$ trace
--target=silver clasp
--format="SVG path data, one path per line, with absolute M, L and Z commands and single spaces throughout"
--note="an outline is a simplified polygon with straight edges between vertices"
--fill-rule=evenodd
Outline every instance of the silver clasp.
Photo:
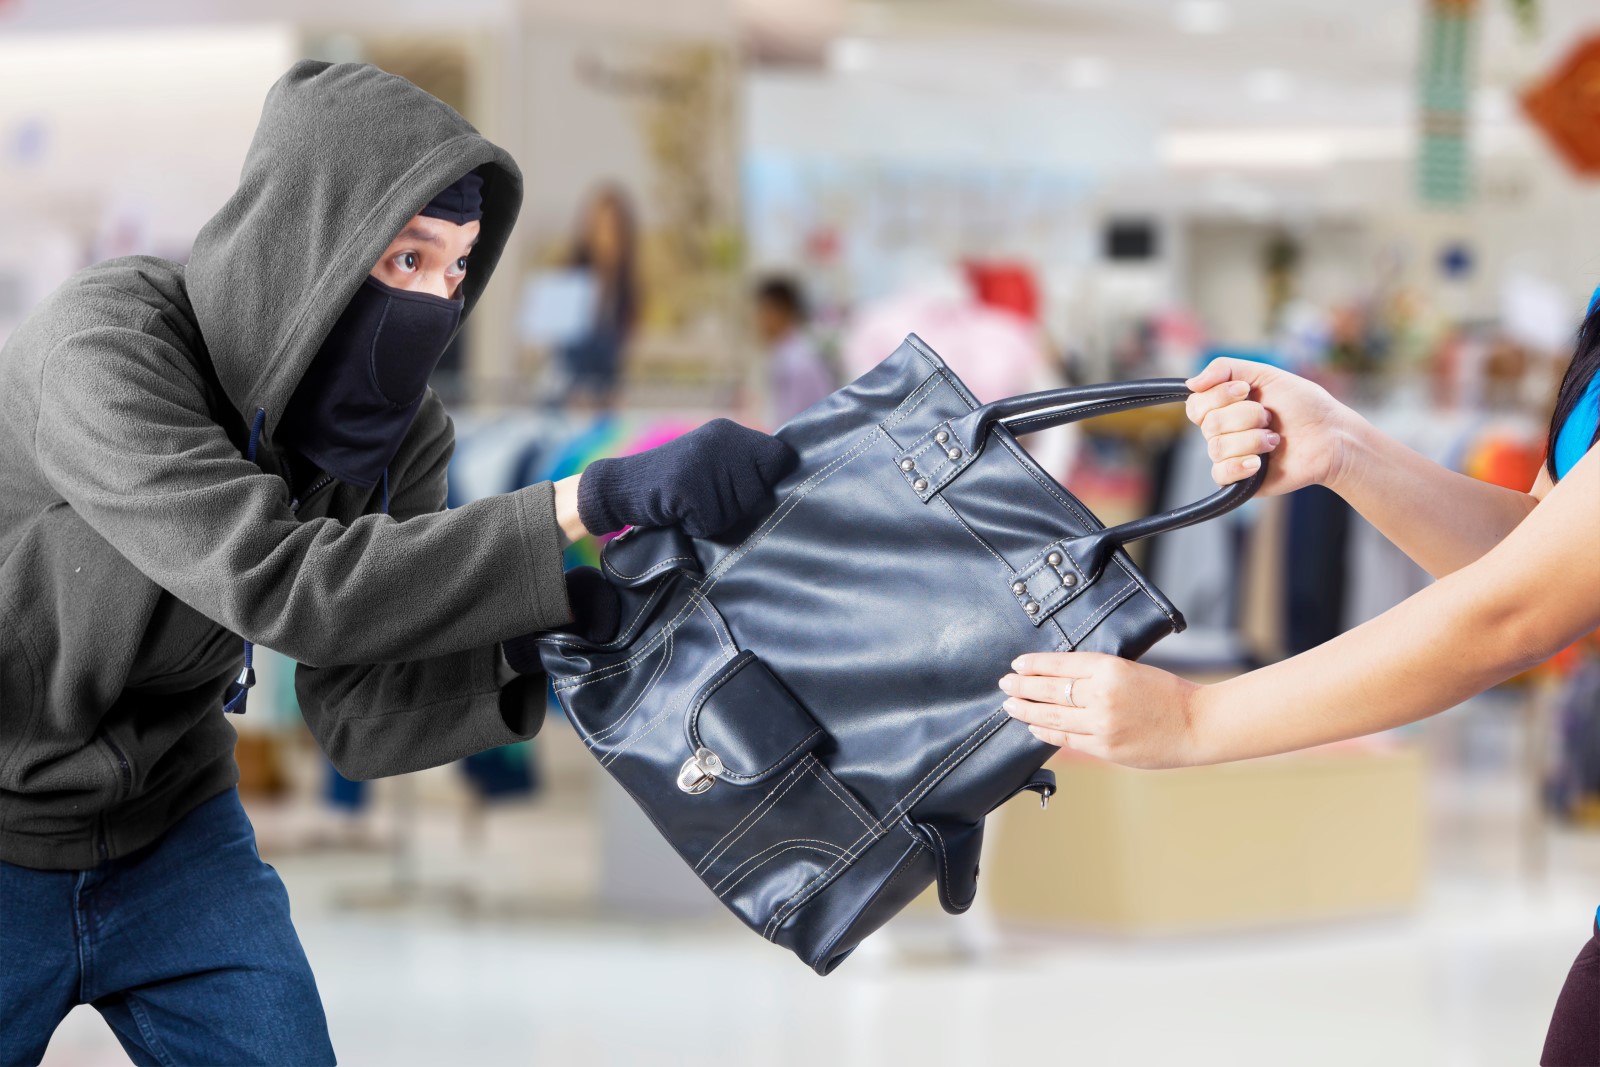
M 710 789 L 724 769 L 720 758 L 707 748 L 701 747 L 681 766 L 677 779 L 678 787 L 684 792 L 692 795 L 702 793 Z

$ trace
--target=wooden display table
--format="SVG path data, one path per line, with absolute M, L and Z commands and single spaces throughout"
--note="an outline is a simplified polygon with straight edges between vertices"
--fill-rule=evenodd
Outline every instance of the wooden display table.
M 1159 772 L 1131 770 L 1080 757 L 1061 756 L 1052 762 L 1060 787 L 1047 812 L 1021 798 L 991 817 L 979 885 L 989 908 L 1001 920 L 1141 933 L 1231 928 L 1394 912 L 1410 908 L 1419 897 L 1424 853 L 1424 790 L 1422 757 L 1406 747 L 1352 744 L 1229 765 Z

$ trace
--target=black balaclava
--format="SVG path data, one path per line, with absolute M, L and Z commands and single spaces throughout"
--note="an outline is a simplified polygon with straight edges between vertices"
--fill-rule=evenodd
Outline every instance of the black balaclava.
M 336 322 L 289 400 L 279 431 L 282 441 L 340 481 L 366 490 L 374 487 L 398 450 L 422 402 L 427 382 L 459 324 L 464 301 L 393 288 L 368 276 Z M 471 172 L 435 196 L 418 214 L 463 224 L 482 218 L 481 177 Z

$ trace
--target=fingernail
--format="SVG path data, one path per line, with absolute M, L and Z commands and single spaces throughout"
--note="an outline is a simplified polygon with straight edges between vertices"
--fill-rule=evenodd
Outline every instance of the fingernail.
M 1037 739 L 1043 741 L 1047 741 L 1040 728 L 1030 725 L 1028 728 L 1029 732 Z
M 1020 657 L 1012 661 L 1011 666 L 1012 670 L 1020 673 L 1023 669 L 1024 659 Z
M 1015 714 L 1018 709 L 1018 702 L 1014 699 L 1007 699 L 1003 704 L 1003 709 L 1011 714 Z
M 1247 396 L 1249 392 L 1249 385 L 1244 382 L 1233 382 L 1228 384 L 1228 391 L 1229 395 L 1239 398 Z
M 1270 431 L 1266 436 L 1266 440 L 1269 447 L 1276 448 L 1281 441 L 1281 435 Z
M 999 687 L 1004 691 L 1008 693 L 1013 693 L 1015 686 L 1015 678 L 1011 675 L 1005 675 L 999 681 Z
M 1245 471 L 1255 471 L 1260 467 L 1261 463 L 1259 456 L 1252 455 L 1244 458 L 1241 465 Z

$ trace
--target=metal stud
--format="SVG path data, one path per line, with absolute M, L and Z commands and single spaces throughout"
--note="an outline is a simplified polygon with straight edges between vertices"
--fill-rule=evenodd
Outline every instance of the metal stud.
M 1024 610 L 1027 615 L 1032 616 L 1037 615 L 1040 610 L 1040 605 L 1037 601 L 1029 600 L 1024 605 Z
M 1060 552 L 1050 552 L 1046 558 L 1049 565 L 1053 567 L 1059 567 L 1064 560 Z
M 1062 580 L 1063 586 L 1070 588 L 1075 587 L 1078 581 L 1077 575 L 1071 573 L 1067 573 L 1062 576 Z
M 935 435 L 935 441 L 941 445 L 945 444 L 949 439 L 949 433 L 940 429 Z
M 927 490 L 929 482 L 924 478 L 919 478 L 913 483 L 913 487 L 916 492 L 921 493 Z
M 900 468 L 904 471 L 910 471 L 914 469 L 915 464 L 914 460 L 908 457 L 901 460 L 899 464 Z
M 956 460 L 960 459 L 962 454 L 960 448 L 952 447 L 947 452 L 947 456 L 952 460 Z
M 1023 581 L 1020 580 L 1012 582 L 1011 586 L 1012 593 L 1020 595 L 1027 590 L 1027 584 Z

